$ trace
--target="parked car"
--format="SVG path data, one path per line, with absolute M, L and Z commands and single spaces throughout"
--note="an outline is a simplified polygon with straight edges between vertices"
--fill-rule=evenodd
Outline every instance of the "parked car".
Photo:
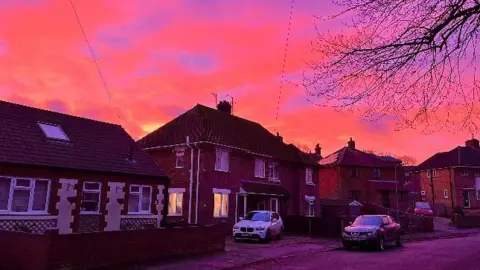
M 267 242 L 273 238 L 281 239 L 283 235 L 284 227 L 283 222 L 279 214 L 275 212 L 269 211 L 250 211 L 244 218 L 240 218 L 240 221 L 234 225 L 233 230 L 233 236 L 236 242 L 241 239 L 259 240 Z
M 426 215 L 430 216 L 433 215 L 433 211 L 430 206 L 429 203 L 425 202 L 415 202 L 412 207 L 411 206 L 407 212 L 413 212 L 413 214 L 420 215 Z
M 393 221 L 392 217 L 385 215 L 361 215 L 356 218 L 354 222 L 347 227 L 345 227 L 342 236 L 342 242 L 345 249 L 349 250 L 354 246 L 366 246 L 373 245 L 379 250 L 384 250 L 386 245 L 391 243 L 395 243 L 397 247 L 403 246 L 403 232 L 400 225 Z

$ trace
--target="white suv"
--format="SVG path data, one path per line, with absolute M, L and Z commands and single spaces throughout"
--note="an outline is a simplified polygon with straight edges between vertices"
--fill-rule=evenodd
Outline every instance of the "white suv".
M 242 239 L 253 239 L 257 240 L 268 241 L 275 237 L 275 238 L 279 239 L 282 237 L 284 228 L 282 219 L 278 213 L 270 211 L 262 211 L 253 211 L 248 213 L 244 218 L 240 218 L 240 221 L 234 225 L 233 230 L 233 236 L 236 241 Z

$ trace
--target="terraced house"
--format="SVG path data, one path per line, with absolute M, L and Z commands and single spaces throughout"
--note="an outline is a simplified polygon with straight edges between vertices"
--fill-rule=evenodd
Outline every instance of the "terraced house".
M 139 145 L 150 154 L 159 166 L 165 169 L 172 180 L 169 190 L 170 206 L 168 212 L 168 220 L 199 224 L 209 224 L 225 221 L 232 223 L 249 211 L 260 209 L 277 211 L 282 215 L 318 215 L 319 211 L 317 197 L 317 172 L 318 164 L 292 144 L 285 144 L 281 136 L 273 134 L 259 124 L 233 115 L 231 105 L 225 100 L 218 104 L 216 110 L 199 104 L 138 141 Z

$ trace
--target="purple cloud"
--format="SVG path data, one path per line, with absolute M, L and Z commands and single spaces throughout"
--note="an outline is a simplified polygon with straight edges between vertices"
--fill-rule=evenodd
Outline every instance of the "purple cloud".
M 69 109 L 68 105 L 64 102 L 60 100 L 51 100 L 46 102 L 46 105 L 49 110 L 55 111 L 61 113 L 69 113 Z

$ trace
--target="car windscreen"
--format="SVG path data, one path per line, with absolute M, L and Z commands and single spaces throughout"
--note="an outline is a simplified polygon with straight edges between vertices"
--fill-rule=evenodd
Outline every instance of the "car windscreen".
M 430 208 L 428 204 L 426 203 L 416 203 L 416 208 L 425 209 L 431 210 L 430 209 Z
M 258 221 L 269 222 L 270 220 L 270 214 L 266 212 L 250 212 L 245 216 L 244 220 L 254 221 Z
M 361 217 L 357 217 L 355 221 L 352 225 L 355 226 L 377 226 L 381 224 L 381 218 L 378 216 L 359 216 Z

